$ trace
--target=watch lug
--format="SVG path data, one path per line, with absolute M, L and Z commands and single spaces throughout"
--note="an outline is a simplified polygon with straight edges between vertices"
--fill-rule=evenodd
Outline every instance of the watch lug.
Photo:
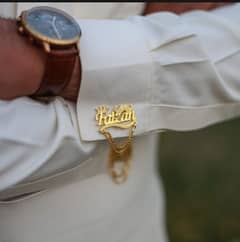
M 24 32 L 24 28 L 21 26 L 20 27 L 19 25 L 18 30 L 22 35 Z
M 51 50 L 50 47 L 49 43 L 45 42 L 43 42 L 43 47 L 45 51 L 45 52 L 50 53 Z

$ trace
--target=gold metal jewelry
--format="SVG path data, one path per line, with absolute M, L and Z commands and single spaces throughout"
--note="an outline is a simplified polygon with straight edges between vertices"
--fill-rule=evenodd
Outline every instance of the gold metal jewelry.
M 96 121 L 99 128 L 99 132 L 105 136 L 108 141 L 110 145 L 109 160 L 109 171 L 111 175 L 114 182 L 120 184 L 126 181 L 128 176 L 130 166 L 132 149 L 132 140 L 135 129 L 137 124 L 135 112 L 133 109 L 132 105 L 128 104 L 121 104 L 113 108 L 111 112 L 107 106 L 103 105 L 96 108 Z M 121 144 L 117 144 L 113 139 L 111 133 L 106 130 L 111 128 L 129 129 L 129 134 L 127 140 Z M 121 167 L 119 172 L 117 168 L 118 164 Z
M 49 37 L 46 36 L 34 30 L 28 23 L 26 19 L 27 15 L 27 11 L 23 11 L 20 17 L 17 18 L 17 21 L 21 24 L 18 29 L 20 33 L 21 32 L 25 32 L 31 35 L 33 35 L 36 40 L 40 41 L 40 43 L 43 43 L 43 47 L 45 48 L 47 52 L 50 52 L 50 44 L 57 45 L 63 45 L 61 46 L 69 45 L 73 44 L 78 43 L 79 39 L 80 39 L 80 35 L 78 35 L 70 39 L 65 40 L 63 39 L 57 39 Z M 56 9 L 54 10 L 63 15 L 66 16 L 74 21 L 75 21 L 73 17 L 70 16 L 62 10 L 54 8 Z M 34 7 L 34 9 L 49 9 L 49 7 Z M 52 6 L 51 9 L 53 9 Z

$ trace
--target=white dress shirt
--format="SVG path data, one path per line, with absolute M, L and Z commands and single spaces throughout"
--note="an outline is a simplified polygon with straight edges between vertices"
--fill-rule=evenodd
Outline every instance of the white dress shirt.
M 136 16 L 127 18 L 125 17 L 142 13 L 144 4 L 111 3 L 105 5 L 108 11 L 100 5 L 93 5 L 57 3 L 47 3 L 53 6 L 62 8 L 76 17 L 82 29 L 83 34 L 79 44 L 83 68 L 83 77 L 77 105 L 59 98 L 47 105 L 37 102 L 25 97 L 9 102 L 0 100 L 0 198 L 12 190 L 45 182 L 46 187 L 35 191 L 34 195 L 28 195 L 18 199 L 0 202 L 0 242 L 33 242 L 118 241 L 132 242 L 159 241 L 167 241 L 164 223 L 164 207 L 163 190 L 155 169 L 156 149 L 156 134 L 150 133 L 165 130 L 189 130 L 202 128 L 240 115 L 238 62 L 240 58 L 240 33 L 238 28 L 240 3 L 208 13 L 203 11 L 195 11 L 179 16 L 167 12 L 157 13 L 144 17 Z M 133 145 L 132 165 L 128 181 L 120 186 L 113 184 L 107 172 L 108 145 L 99 131 L 94 120 L 96 106 L 103 104 L 111 106 L 129 102 L 135 109 L 138 123 Z M 0 4 L 0 14 L 16 16 L 24 9 L 41 3 Z M 63 177 L 53 186 L 48 181 L 58 176 Z M 113 131 L 113 136 L 117 138 L 125 136 L 119 131 Z M 88 10 L 91 18 L 107 18 L 100 20 L 86 19 Z M 116 12 L 117 20 L 106 19 L 114 17 Z M 130 11 L 120 11 L 121 7 Z

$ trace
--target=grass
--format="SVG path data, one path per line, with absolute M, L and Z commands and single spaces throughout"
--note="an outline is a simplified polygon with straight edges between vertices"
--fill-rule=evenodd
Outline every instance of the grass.
M 167 199 L 167 224 L 170 238 L 170 242 L 240 242 L 240 119 L 236 119 L 197 131 L 185 132 L 170 132 L 161 134 L 159 154 L 160 158 L 160 171 L 165 187 Z

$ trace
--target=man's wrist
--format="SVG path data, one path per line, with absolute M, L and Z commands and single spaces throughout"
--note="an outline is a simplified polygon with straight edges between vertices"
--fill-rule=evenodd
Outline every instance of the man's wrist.
M 0 59 L 0 99 L 7 99 L 9 100 L 21 96 L 28 96 L 34 94 L 39 87 L 43 77 L 45 67 L 46 55 L 42 49 L 34 45 L 26 38 L 20 35 L 17 31 L 16 20 L 0 18 L 0 30 L 1 34 L 0 43 L 0 50 L 1 54 Z M 80 83 L 80 66 L 79 61 L 76 61 L 75 67 L 68 86 L 64 89 L 60 95 L 65 98 L 72 101 L 76 101 L 78 95 Z
M 11 99 L 20 96 L 30 95 L 34 93 L 39 86 L 43 76 L 45 61 L 45 54 L 41 49 L 34 46 L 25 38 L 22 37 L 17 31 L 16 20 L 4 19 L 0 18 L 0 28 L 1 32 L 0 45 L 1 54 L 0 59 L 0 99 Z

